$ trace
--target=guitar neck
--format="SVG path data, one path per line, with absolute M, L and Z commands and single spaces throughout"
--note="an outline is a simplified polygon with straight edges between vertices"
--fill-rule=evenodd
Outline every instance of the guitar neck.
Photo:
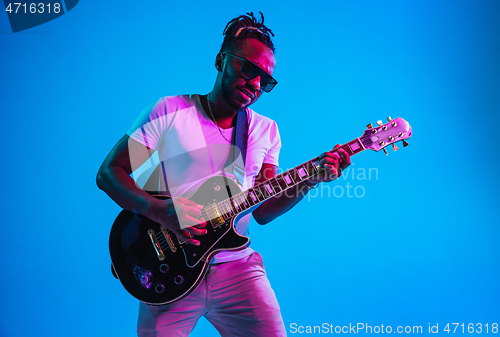
M 276 176 L 247 190 L 237 194 L 217 204 L 221 215 L 227 219 L 245 211 L 283 192 L 320 173 L 323 169 L 319 163 L 319 156 L 308 161 Z M 366 149 L 359 137 L 339 147 L 346 151 L 351 156 Z

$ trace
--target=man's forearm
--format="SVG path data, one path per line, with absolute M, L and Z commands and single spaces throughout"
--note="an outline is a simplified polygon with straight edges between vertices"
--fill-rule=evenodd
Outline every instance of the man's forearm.
M 122 208 L 128 210 L 147 216 L 149 212 L 151 204 L 156 199 L 138 187 L 133 179 L 120 167 L 111 166 L 106 168 L 101 168 L 98 173 L 96 180 L 98 187 L 106 193 Z

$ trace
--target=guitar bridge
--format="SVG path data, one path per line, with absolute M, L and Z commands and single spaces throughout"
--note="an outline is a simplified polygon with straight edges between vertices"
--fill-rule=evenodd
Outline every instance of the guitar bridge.
M 162 262 L 165 258 L 165 256 L 159 243 L 155 235 L 155 231 L 151 229 L 149 231 L 148 229 L 148 234 L 154 247 L 157 254 L 158 259 Z
M 164 236 L 171 250 L 171 251 L 175 253 L 177 250 L 177 248 L 174 243 L 170 235 L 166 229 L 162 227 L 161 229 Z

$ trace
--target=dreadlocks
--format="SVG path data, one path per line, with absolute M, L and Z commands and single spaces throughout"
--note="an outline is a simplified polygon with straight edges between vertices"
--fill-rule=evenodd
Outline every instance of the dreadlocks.
M 272 50 L 274 54 L 275 49 L 271 39 L 271 34 L 274 38 L 274 35 L 271 30 L 264 25 L 264 17 L 261 11 L 260 13 L 261 17 L 260 23 L 254 16 L 252 12 L 245 14 L 231 20 L 226 26 L 223 32 L 224 40 L 220 52 L 230 51 L 234 50 L 234 47 L 239 45 L 240 42 L 247 38 L 253 38 L 259 40 Z

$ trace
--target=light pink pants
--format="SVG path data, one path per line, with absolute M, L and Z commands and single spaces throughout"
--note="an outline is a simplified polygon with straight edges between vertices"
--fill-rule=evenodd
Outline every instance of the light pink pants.
M 277 301 L 266 275 L 260 254 L 255 253 L 239 260 L 215 265 L 211 265 L 207 275 L 197 289 L 184 299 L 169 305 L 155 306 L 140 303 L 138 323 L 138 336 L 147 337 L 188 336 L 201 316 L 205 316 L 223 337 L 230 336 L 260 336 L 264 337 L 286 336 L 285 328 Z

